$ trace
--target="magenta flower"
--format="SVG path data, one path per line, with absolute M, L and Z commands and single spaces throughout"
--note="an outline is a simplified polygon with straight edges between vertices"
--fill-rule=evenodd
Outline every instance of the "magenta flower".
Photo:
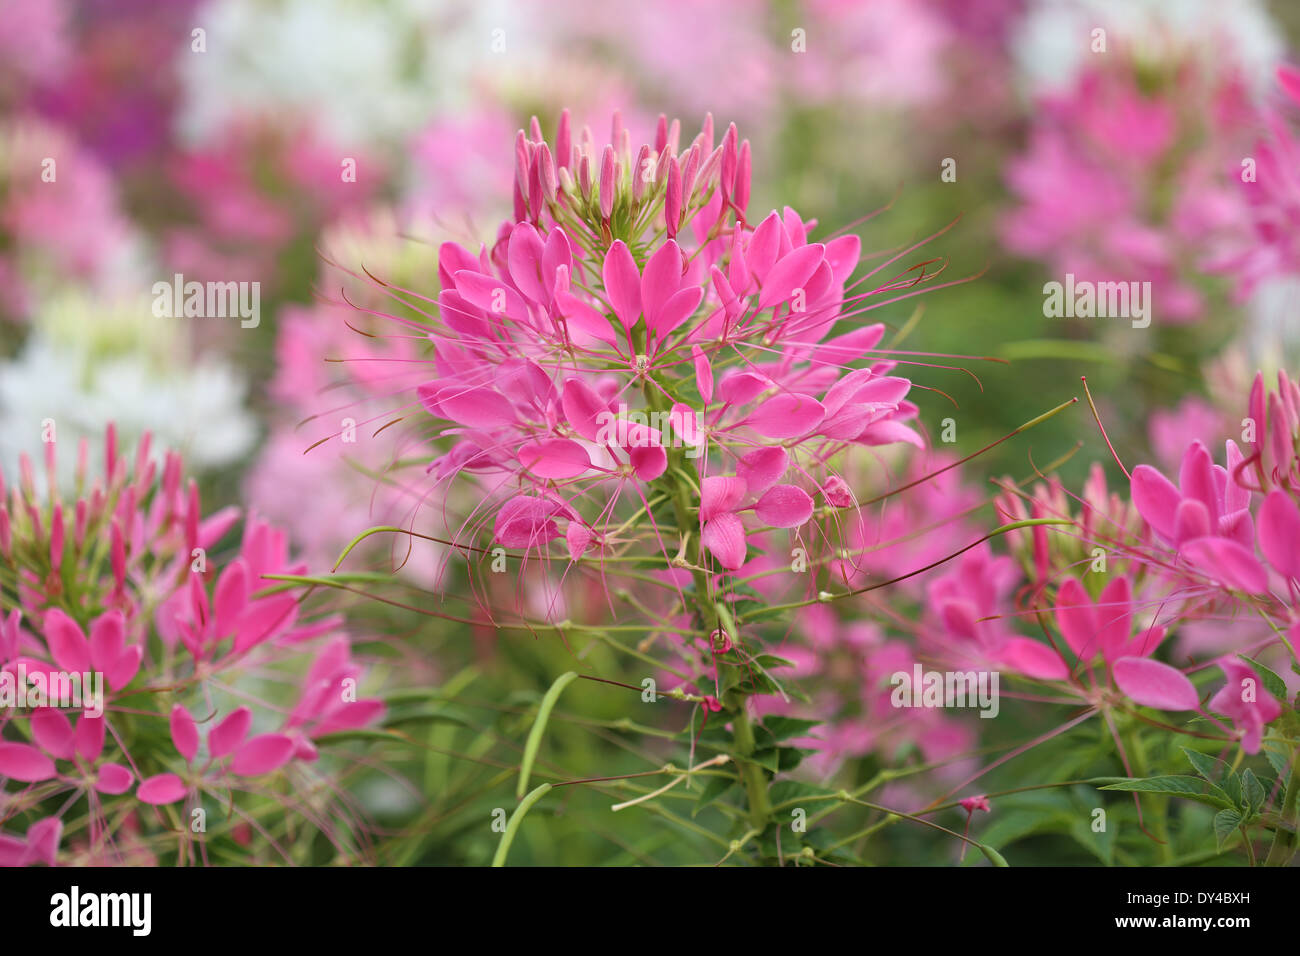
M 1227 683 L 1209 701 L 1208 708 L 1227 717 L 1237 725 L 1241 737 L 1243 750 L 1249 754 L 1259 753 L 1263 727 L 1278 718 L 1282 712 L 1281 704 L 1264 688 L 1255 671 L 1235 657 L 1224 657 L 1217 662 L 1227 678 Z
M 366 669 L 355 661 L 339 615 L 305 615 L 298 595 L 277 592 L 273 575 L 299 573 L 283 531 L 256 519 L 247 520 L 236 553 L 223 552 L 219 542 L 239 516 L 229 511 L 203 518 L 197 488 L 184 489 L 182 460 L 168 452 L 159 471 L 145 439 L 132 469 L 119 454 L 113 429 L 108 430 L 102 475 L 92 476 L 85 446 L 80 447 L 76 503 L 36 490 L 34 469 L 24 460 L 8 501 L 0 505 L 0 548 L 6 559 L 5 615 L 0 620 L 0 668 L 7 678 L 25 675 L 34 688 L 60 686 L 70 674 L 103 676 L 103 715 L 86 710 L 101 701 L 64 702 L 33 696 L 0 722 L 0 787 L 12 781 L 27 787 L 5 791 L 7 815 L 34 820 L 48 813 L 86 815 L 86 844 L 67 853 L 104 863 L 135 859 L 140 842 L 132 834 L 121 847 L 117 838 L 139 809 L 176 802 L 190 795 L 229 805 L 237 792 L 278 801 L 282 813 L 295 812 L 272 783 L 281 772 L 305 780 L 301 766 L 316 760 L 329 734 L 375 724 L 385 713 L 383 701 L 357 694 Z M 23 863 L 56 859 L 60 829 L 31 830 L 26 841 L 0 834 L 0 860 Z M 327 773 L 315 772 L 309 781 L 313 791 L 328 795 L 336 786 Z M 312 824 L 332 830 L 329 813 L 312 810 Z M 211 721 L 202 751 L 196 711 Z M 161 722 L 169 724 L 171 746 L 159 748 Z M 154 843 L 161 817 L 142 822 Z M 180 837 L 177 860 L 189 854 L 189 836 Z M 84 712 L 71 717 L 60 708 L 75 704 Z M 54 472 L 53 443 L 46 464 Z
M 672 464 L 693 466 L 695 529 L 707 553 L 726 571 L 746 564 L 750 535 L 743 514 L 768 528 L 799 530 L 813 517 L 819 491 L 831 510 L 852 505 L 851 488 L 828 465 L 845 447 L 923 441 L 906 423 L 917 411 L 906 399 L 912 383 L 891 373 L 896 363 L 869 358 L 885 329 L 876 324 L 829 337 L 838 321 L 866 309 L 865 298 L 914 284 L 914 277 L 849 294 L 860 251 L 855 235 L 813 242 L 811 227 L 792 210 L 774 211 L 752 227 L 747 217 L 751 160 L 733 125 L 715 147 L 711 118 L 687 149 L 679 148 L 679 126 L 661 117 L 654 142 L 634 150 L 617 114 L 609 144 L 599 146 L 588 129 L 575 139 L 565 113 L 553 144 L 542 139 L 537 126 L 516 136 L 515 221 L 502 225 L 494 248 L 476 253 L 448 242 L 439 251 L 439 319 L 431 330 L 437 377 L 420 386 L 416 396 L 453 444 L 428 467 L 441 483 L 463 475 L 482 487 L 486 499 L 474 512 L 490 517 L 496 544 L 538 553 L 563 536 L 571 559 L 610 553 L 621 499 L 649 502 Z
M 1157 470 L 1143 464 L 1134 469 L 1132 476 L 1132 498 L 1137 510 L 1160 537 L 1178 548 L 1179 554 L 1198 570 L 1228 587 L 1259 594 L 1266 588 L 1266 572 L 1254 554 L 1255 537 L 1250 491 L 1239 484 L 1235 474 L 1244 460 L 1234 441 L 1227 441 L 1227 467 L 1215 466 L 1206 447 L 1198 441 L 1187 449 L 1180 472 L 1180 486 L 1176 486 Z

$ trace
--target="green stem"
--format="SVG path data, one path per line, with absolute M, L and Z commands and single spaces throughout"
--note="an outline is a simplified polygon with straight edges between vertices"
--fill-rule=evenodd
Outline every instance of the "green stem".
M 702 638 L 708 643 L 719 626 L 719 611 L 710 596 L 709 574 L 702 570 L 699 525 L 697 508 L 694 504 L 697 494 L 685 472 L 685 458 L 681 448 L 670 448 L 668 452 L 668 467 L 658 481 L 662 483 L 673 506 L 676 527 L 688 536 L 684 557 L 691 566 L 696 602 L 703 631 Z M 734 744 L 734 756 L 746 793 L 747 807 L 752 828 L 761 832 L 767 827 L 773 812 L 765 773 L 761 765 L 751 760 L 755 749 L 755 737 L 746 709 L 747 695 L 728 691 L 723 694 L 722 702 L 730 715 Z M 653 411 L 667 411 L 671 404 L 664 393 L 649 384 L 644 390 L 647 405 Z M 634 339 L 639 348 L 641 343 L 641 329 L 634 330 Z
M 1150 795 L 1147 805 L 1152 812 L 1152 821 L 1151 832 L 1160 843 L 1160 852 L 1162 863 L 1168 864 L 1175 858 L 1168 830 L 1168 812 L 1171 798 L 1167 796 Z M 1126 730 L 1124 736 L 1128 745 L 1130 759 L 1135 777 L 1145 777 L 1149 775 L 1148 765 L 1140 736 L 1135 727 L 1130 725 Z
M 735 757 L 745 789 L 751 826 L 760 832 L 765 829 L 772 815 L 772 810 L 766 777 L 762 766 L 751 759 L 755 748 L 755 738 L 745 707 L 745 697 L 738 701 L 732 719 L 733 734 L 736 747 Z
M 1296 765 L 1300 756 L 1300 748 L 1292 752 L 1290 776 L 1280 809 L 1281 823 L 1275 831 L 1274 838 L 1265 862 L 1265 866 L 1287 866 L 1294 856 L 1297 848 L 1297 826 L 1300 819 L 1300 774 Z

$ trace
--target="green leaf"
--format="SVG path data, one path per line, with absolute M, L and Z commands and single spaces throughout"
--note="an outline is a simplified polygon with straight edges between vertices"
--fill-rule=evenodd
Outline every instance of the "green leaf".
M 468 716 L 461 708 L 442 708 L 421 710 L 392 716 L 384 721 L 383 727 L 396 727 L 404 724 L 420 722 L 427 723 L 450 723 L 466 727 L 473 727 Z
M 1234 774 L 1231 767 L 1223 761 L 1211 756 L 1182 747 L 1184 753 L 1191 763 L 1198 774 L 1217 787 Z
M 769 653 L 761 653 L 754 658 L 754 662 L 764 669 L 768 669 L 778 667 L 796 667 L 795 663 L 785 658 Z
M 783 780 L 773 783 L 769 790 L 770 799 L 774 806 L 801 799 L 827 796 L 836 791 L 795 780 Z
M 771 715 L 763 719 L 762 726 L 768 730 L 775 741 L 781 741 L 796 737 L 808 736 L 808 731 L 820 725 L 820 721 L 781 716 Z
M 552 784 L 544 783 L 527 794 L 512 814 L 508 822 L 491 864 L 492 868 L 504 866 L 509 849 L 522 820 L 529 810 L 538 800 L 552 789 Z
M 812 750 L 786 746 L 778 748 L 779 770 L 783 772 L 792 770 L 798 767 L 802 760 L 816 752 Z
M 1266 791 L 1252 770 L 1248 768 L 1241 773 L 1241 787 L 1245 806 L 1248 811 L 1248 816 L 1253 816 L 1259 812 L 1266 800 Z
M 522 798 L 526 792 L 528 779 L 538 751 L 550 713 L 565 687 L 579 676 L 576 672 L 568 671 L 555 680 L 541 701 L 534 723 L 526 740 L 517 789 L 517 797 Z
M 1247 663 L 1257 672 L 1264 687 L 1270 694 L 1279 700 L 1285 702 L 1288 698 L 1286 686 L 1283 680 L 1273 671 L 1251 658 L 1244 655 L 1239 655 L 1240 659 Z
M 1224 809 L 1215 815 L 1213 825 L 1218 849 L 1222 850 L 1224 843 L 1241 824 L 1242 820 L 1241 814 L 1236 809 Z
M 1232 806 L 1230 802 L 1215 794 L 1207 794 L 1201 791 L 1206 783 L 1198 777 L 1179 775 L 1170 775 L 1145 778 L 1132 778 L 1100 787 L 1099 789 L 1174 795 L 1224 809 L 1228 809 Z
M 1283 750 L 1270 747 L 1266 745 L 1262 748 L 1265 756 L 1274 771 L 1284 790 L 1288 777 L 1288 769 L 1289 757 Z
M 706 782 L 696 802 L 691 815 L 693 817 L 710 804 L 717 800 L 737 785 L 734 777 L 719 775 L 706 777 Z
M 755 752 L 748 759 L 757 764 L 774 773 L 779 772 L 781 758 L 778 750 L 774 749 Z

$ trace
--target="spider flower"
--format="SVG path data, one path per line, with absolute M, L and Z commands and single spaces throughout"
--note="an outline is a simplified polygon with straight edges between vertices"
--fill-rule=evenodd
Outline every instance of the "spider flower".
M 753 529 L 802 529 L 813 517 L 818 494 L 831 509 L 852 499 L 832 462 L 847 447 L 923 441 L 906 423 L 917 411 L 907 398 L 912 384 L 877 354 L 884 327 L 847 321 L 870 308 L 869 297 L 904 290 L 919 280 L 914 274 L 873 284 L 852 278 L 861 254 L 856 235 L 815 240 L 814 225 L 789 208 L 750 220 L 751 151 L 732 125 L 716 144 L 711 116 L 691 143 L 682 145 L 679 124 L 660 117 L 653 142 L 636 147 L 617 113 L 608 143 L 600 144 L 588 128 L 575 134 L 565 113 L 554 141 L 544 140 L 536 122 L 515 140 L 514 220 L 503 224 L 493 246 L 476 252 L 448 242 L 440 248 L 438 318 L 430 330 L 436 376 L 419 387 L 416 397 L 453 444 L 428 467 L 441 482 L 466 473 L 482 483 L 486 498 L 471 520 L 491 524 L 496 544 L 535 552 L 563 537 L 570 559 L 609 553 L 625 536 L 619 502 L 627 498 L 652 512 L 666 496 L 677 509 L 678 535 L 696 537 L 721 569 L 736 571 L 746 562 Z M 688 482 L 687 501 L 673 490 L 679 476 Z
M 357 692 L 365 677 L 339 616 L 310 613 L 271 575 L 300 573 L 283 532 L 253 517 L 233 553 L 221 543 L 241 518 L 233 508 L 204 516 L 196 484 L 185 480 L 182 457 L 169 451 L 158 466 L 146 435 L 133 459 L 119 453 L 115 429 L 108 428 L 101 468 L 92 473 L 86 442 L 78 447 L 75 500 L 64 500 L 55 486 L 38 493 L 34 465 L 24 457 L 0 518 L 0 781 L 7 817 L 30 822 L 25 839 L 0 832 L 0 862 L 20 864 L 88 856 L 105 863 L 122 862 L 116 831 L 132 823 L 128 842 L 167 860 L 208 859 L 209 847 L 251 847 L 233 831 L 244 822 L 264 837 L 246 851 L 259 861 L 280 850 L 265 825 L 269 813 L 300 816 L 334 841 L 340 853 L 355 852 L 351 811 L 340 806 L 334 759 L 320 753 L 328 735 L 363 727 L 382 718 L 384 703 Z M 70 813 L 85 814 L 89 826 L 60 857 L 60 824 Z M 188 827 L 179 827 L 156 809 L 185 800 Z M 55 442 L 48 443 L 45 465 L 51 476 L 56 468 Z

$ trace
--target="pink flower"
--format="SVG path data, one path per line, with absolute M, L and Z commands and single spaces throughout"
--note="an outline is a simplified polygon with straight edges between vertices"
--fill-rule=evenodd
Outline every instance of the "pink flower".
M 1282 714 L 1282 706 L 1262 685 L 1255 671 L 1235 657 L 1223 657 L 1217 662 L 1227 678 L 1227 683 L 1211 699 L 1208 708 L 1231 719 L 1237 726 L 1241 735 L 1243 751 L 1251 755 L 1259 752 L 1263 728 Z
M 1227 467 L 1215 466 L 1206 447 L 1197 440 L 1185 451 L 1178 487 L 1153 468 L 1142 464 L 1133 470 L 1131 483 L 1133 504 L 1159 536 L 1179 549 L 1179 554 L 1198 571 L 1228 587 L 1260 594 L 1266 587 L 1266 572 L 1254 554 L 1255 537 L 1253 520 L 1249 508 L 1252 494 L 1234 477 L 1244 459 L 1232 440 L 1227 442 Z

